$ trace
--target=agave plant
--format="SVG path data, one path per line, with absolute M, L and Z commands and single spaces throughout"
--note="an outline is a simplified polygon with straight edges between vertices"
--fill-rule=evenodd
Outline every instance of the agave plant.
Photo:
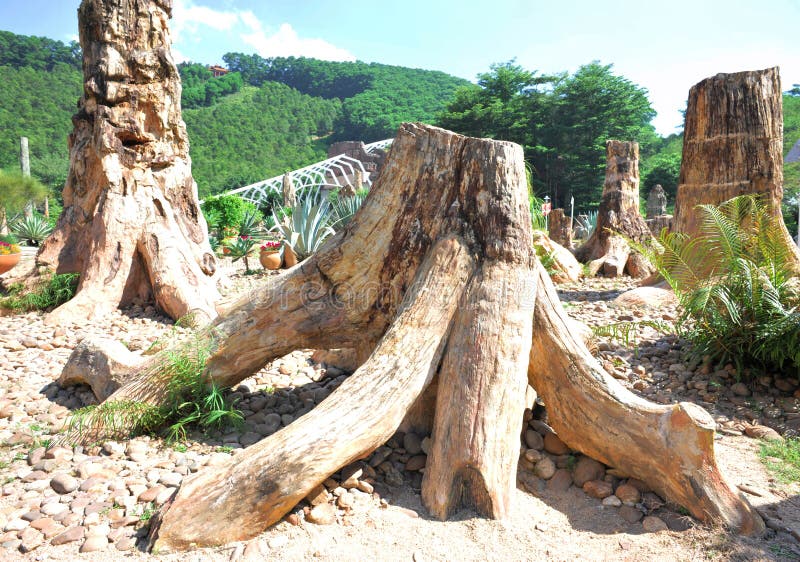
M 362 205 L 368 192 L 361 192 L 361 191 L 352 196 L 337 196 L 331 203 L 331 221 L 330 226 L 335 230 L 339 230 L 345 227 Z
M 291 209 L 290 214 L 286 214 L 282 217 L 273 217 L 275 224 L 274 230 L 283 235 L 285 242 L 293 251 L 299 261 L 303 261 L 317 251 L 327 239 L 335 233 L 334 229 L 330 226 L 331 207 L 328 201 L 320 196 L 319 191 L 315 190 L 304 194 Z
M 38 214 L 34 213 L 28 216 L 24 216 L 15 221 L 11 226 L 12 232 L 19 238 L 23 240 L 27 240 L 30 244 L 36 246 L 48 236 L 52 232 L 53 228 L 44 217 Z
M 689 326 L 686 332 L 697 356 L 708 356 L 719 363 L 733 361 L 741 375 L 747 366 L 779 368 L 788 363 L 796 369 L 800 367 L 800 318 L 798 294 L 793 280 L 790 251 L 783 242 L 780 221 L 771 215 L 767 207 L 756 196 L 739 196 L 718 206 L 698 205 L 697 210 L 701 218 L 700 234 L 692 239 L 681 233 L 667 233 L 665 228 L 654 245 L 631 244 L 653 263 L 675 292 L 682 309 L 681 320 Z
M 242 219 L 239 224 L 239 228 L 238 236 L 251 237 L 256 236 L 260 231 L 260 224 L 262 219 L 261 214 L 257 209 L 253 208 L 254 209 L 246 209 Z

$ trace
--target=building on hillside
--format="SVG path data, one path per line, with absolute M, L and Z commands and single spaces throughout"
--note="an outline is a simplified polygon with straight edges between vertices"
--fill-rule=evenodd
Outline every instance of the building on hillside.
M 792 148 L 787 154 L 784 160 L 784 163 L 791 163 L 800 161 L 800 140 L 798 140 Z
M 220 77 L 226 75 L 230 71 L 225 68 L 217 65 L 213 65 L 208 67 L 208 70 L 211 71 L 214 77 Z

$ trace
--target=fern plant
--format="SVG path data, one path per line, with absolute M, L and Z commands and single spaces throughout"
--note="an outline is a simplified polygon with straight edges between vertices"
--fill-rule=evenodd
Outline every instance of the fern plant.
M 779 220 L 771 215 L 765 204 L 757 196 L 747 195 L 734 198 L 718 206 L 702 205 L 697 207 L 701 222 L 698 236 L 690 238 L 681 233 L 667 233 L 665 228 L 654 244 L 646 245 L 628 241 L 650 260 L 674 291 L 682 308 L 680 321 L 686 326 L 685 334 L 693 345 L 693 352 L 698 356 L 708 356 L 719 363 L 734 362 L 741 377 L 746 367 L 781 368 L 788 365 L 796 369 L 800 368 L 800 316 L 797 286 L 792 280 L 791 251 L 785 244 Z

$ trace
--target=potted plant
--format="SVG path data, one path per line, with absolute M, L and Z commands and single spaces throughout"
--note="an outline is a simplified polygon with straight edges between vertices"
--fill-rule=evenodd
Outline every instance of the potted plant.
M 260 246 L 259 260 L 263 268 L 269 270 L 276 270 L 280 268 L 282 263 L 281 251 L 281 243 L 276 241 L 267 241 Z
M 17 240 L 12 236 L 0 236 L 0 275 L 1 275 L 9 271 L 18 264 L 21 256 L 21 250 L 17 244 Z

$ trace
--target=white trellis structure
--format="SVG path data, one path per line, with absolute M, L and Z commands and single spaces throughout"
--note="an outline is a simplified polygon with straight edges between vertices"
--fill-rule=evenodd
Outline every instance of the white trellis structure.
M 336 156 L 288 173 L 297 192 L 306 188 L 333 188 L 342 187 L 354 178 L 357 170 L 361 170 L 363 181 L 367 186 L 371 186 L 371 181 L 361 161 L 343 154 Z M 225 195 L 236 195 L 257 205 L 268 199 L 271 192 L 281 194 L 284 174 L 229 191 Z M 371 153 L 377 150 L 384 150 L 390 146 L 394 139 L 387 139 L 365 145 L 365 152 Z

